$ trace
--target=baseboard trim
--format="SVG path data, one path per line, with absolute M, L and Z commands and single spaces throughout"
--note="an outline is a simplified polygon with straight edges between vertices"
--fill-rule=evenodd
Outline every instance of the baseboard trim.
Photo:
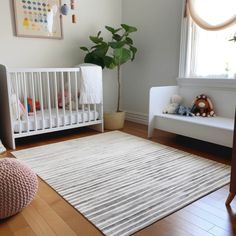
M 126 120 L 138 123 L 147 125 L 148 123 L 148 115 L 144 113 L 129 111 L 125 111 L 126 113 L 125 120 Z

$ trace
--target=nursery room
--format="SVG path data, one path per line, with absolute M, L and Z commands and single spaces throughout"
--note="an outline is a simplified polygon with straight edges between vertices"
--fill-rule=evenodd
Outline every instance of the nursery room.
M 236 145 L 235 119 L 236 105 L 236 0 L 230 0 L 72 0 L 13 0 L 0 2 L 0 110 L 0 236 L 46 236 L 50 235 L 77 236 L 215 236 L 236 235 Z

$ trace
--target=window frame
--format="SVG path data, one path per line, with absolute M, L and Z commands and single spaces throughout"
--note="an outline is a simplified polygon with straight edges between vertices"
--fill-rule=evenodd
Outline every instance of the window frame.
M 191 46 L 189 42 L 191 36 L 192 37 L 193 36 L 191 31 L 190 29 L 192 22 L 187 15 L 185 18 L 186 10 L 185 8 L 186 0 L 182 0 L 183 2 L 181 27 L 180 44 L 179 68 L 179 73 L 177 79 L 178 83 L 188 84 L 189 86 L 192 82 L 195 85 L 202 84 L 206 86 L 207 87 L 212 87 L 213 83 L 215 86 L 213 87 L 222 88 L 230 88 L 235 89 L 236 87 L 236 79 L 232 78 L 221 78 L 219 77 L 215 78 L 203 77 L 199 77 L 187 76 L 188 72 L 187 69 L 189 69 L 188 63 L 191 61 L 187 59 L 190 57 L 191 51 L 192 50 L 189 50 Z

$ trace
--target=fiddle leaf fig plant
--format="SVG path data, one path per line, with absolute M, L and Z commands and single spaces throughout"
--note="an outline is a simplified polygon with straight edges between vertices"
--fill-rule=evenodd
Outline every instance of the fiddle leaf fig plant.
M 121 65 L 129 61 L 129 60 L 134 61 L 137 49 L 134 45 L 133 40 L 130 35 L 138 30 L 137 28 L 126 24 L 121 24 L 121 27 L 116 29 L 110 26 L 105 26 L 105 29 L 110 32 L 112 38 L 108 41 L 105 41 L 101 35 L 101 31 L 98 32 L 96 36 L 89 36 L 89 38 L 92 42 L 93 45 L 89 48 L 87 47 L 80 47 L 80 49 L 86 52 L 84 60 L 85 63 L 92 63 L 100 66 L 104 69 L 105 68 L 112 69 L 117 68 L 118 93 L 117 104 L 117 112 L 121 111 L 120 108 L 121 87 L 120 84 L 121 81 L 120 74 Z

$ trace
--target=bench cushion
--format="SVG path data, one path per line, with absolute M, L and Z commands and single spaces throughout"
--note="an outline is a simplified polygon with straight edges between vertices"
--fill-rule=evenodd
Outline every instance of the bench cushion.
M 230 118 L 220 117 L 212 117 L 208 118 L 204 117 L 189 117 L 171 114 L 157 114 L 155 116 L 154 127 L 158 129 L 185 136 L 213 143 L 218 144 L 225 146 L 232 147 L 233 134 L 234 124 L 234 120 Z
M 172 114 L 159 114 L 156 116 L 170 119 L 174 119 L 176 120 L 183 121 L 196 124 L 218 128 L 228 130 L 233 131 L 234 127 L 234 122 L 233 118 L 217 117 L 201 117 L 193 116 L 195 117 L 184 116 Z

